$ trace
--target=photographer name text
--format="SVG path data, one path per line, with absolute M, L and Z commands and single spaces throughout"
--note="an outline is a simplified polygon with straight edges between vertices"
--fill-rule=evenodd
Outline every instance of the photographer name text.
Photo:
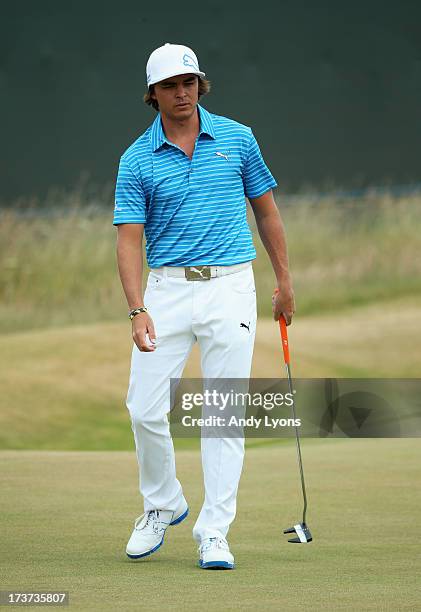
M 301 427 L 301 419 L 285 418 L 275 418 L 265 415 L 264 418 L 259 418 L 254 416 L 246 417 L 238 417 L 234 415 L 226 418 L 226 417 L 212 415 L 205 418 L 192 417 L 191 415 L 184 415 L 181 421 L 183 426 L 190 427 L 248 427 L 258 429 L 262 427 L 267 428 L 275 429 L 279 427 Z

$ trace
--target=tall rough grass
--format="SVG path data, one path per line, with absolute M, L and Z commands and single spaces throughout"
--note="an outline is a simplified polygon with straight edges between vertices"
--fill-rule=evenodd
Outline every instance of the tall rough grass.
M 338 201 L 332 197 L 313 203 L 304 198 L 285 208 L 279 203 L 286 227 L 289 249 L 290 265 L 293 276 L 297 305 L 297 313 L 306 314 L 312 312 L 330 311 L 345 307 L 371 302 L 389 300 L 408 295 L 421 294 L 421 195 L 396 198 L 389 195 L 379 196 L 374 194 L 358 200 L 346 200 Z M 268 262 L 263 249 L 259 247 L 259 254 L 255 268 L 261 295 L 265 295 L 272 287 Z M 261 304 L 263 314 L 269 312 L 266 298 Z
M 113 205 L 110 196 L 100 207 L 92 196 L 80 192 L 61 196 L 60 205 L 54 208 L 52 202 L 41 211 L 9 208 L 0 211 L 0 333 L 13 332 L 18 330 L 101 320 L 113 320 L 126 316 L 127 309 L 117 270 L 115 250 L 116 230 L 112 225 Z M 316 202 L 304 196 L 288 204 L 278 197 L 278 203 L 286 226 L 290 259 L 297 301 L 297 314 L 321 312 L 374 301 L 389 300 L 407 295 L 421 294 L 421 195 L 398 196 L 373 194 L 357 200 L 339 200 L 332 196 Z M 255 240 L 258 256 L 254 264 L 260 315 L 271 315 L 270 298 L 274 285 L 274 277 L 267 256 L 256 234 Z M 250 217 L 250 223 L 255 232 L 254 222 Z

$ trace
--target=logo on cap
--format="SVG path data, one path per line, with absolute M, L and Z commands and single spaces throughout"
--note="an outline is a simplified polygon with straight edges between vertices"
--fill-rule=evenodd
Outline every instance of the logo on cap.
M 185 53 L 183 56 L 183 65 L 185 66 L 189 66 L 193 68 L 198 71 L 199 71 L 199 67 L 197 63 L 194 58 L 192 58 L 189 54 Z

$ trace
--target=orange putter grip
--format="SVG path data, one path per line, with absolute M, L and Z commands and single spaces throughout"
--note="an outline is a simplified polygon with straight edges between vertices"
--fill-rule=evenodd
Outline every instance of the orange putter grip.
M 280 331 L 284 358 L 285 363 L 289 365 L 290 363 L 289 347 L 288 340 L 288 336 L 286 322 L 283 314 L 281 314 L 279 320 Z M 274 291 L 274 295 L 278 294 L 280 290 L 276 288 Z
M 282 313 L 279 319 L 279 322 L 280 330 L 283 350 L 285 363 L 289 365 L 290 364 L 290 360 L 288 340 L 288 336 L 286 322 L 284 317 Z

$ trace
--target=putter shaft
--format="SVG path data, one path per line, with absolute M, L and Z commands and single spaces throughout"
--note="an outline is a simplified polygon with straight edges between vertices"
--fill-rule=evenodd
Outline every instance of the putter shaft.
M 294 425 L 295 428 L 296 444 L 298 460 L 300 472 L 304 504 L 303 509 L 303 520 L 302 522 L 305 526 L 306 522 L 307 500 L 305 484 L 301 452 L 299 436 L 298 429 L 296 425 Z M 289 363 L 285 363 L 287 374 L 289 390 L 292 397 L 292 410 L 294 421 L 296 421 L 296 415 L 294 397 L 290 367 Z

